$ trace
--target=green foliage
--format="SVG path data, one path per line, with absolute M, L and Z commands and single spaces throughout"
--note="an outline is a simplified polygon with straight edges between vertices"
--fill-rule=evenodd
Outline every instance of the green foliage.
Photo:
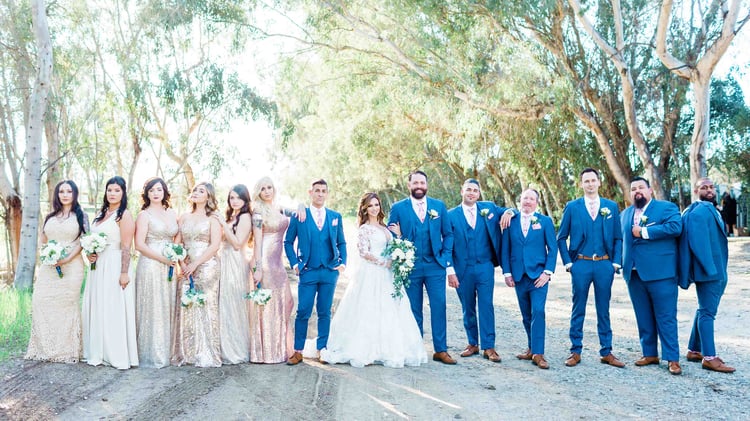
M 27 347 L 31 329 L 31 312 L 32 294 L 31 290 L 17 290 L 14 288 L 9 288 L 4 290 L 0 291 L 0 362 L 7 360 L 9 358 L 23 355 Z

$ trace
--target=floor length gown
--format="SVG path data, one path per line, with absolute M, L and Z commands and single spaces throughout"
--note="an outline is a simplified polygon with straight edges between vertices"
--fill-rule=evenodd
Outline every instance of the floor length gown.
M 262 260 L 263 278 L 261 282 L 261 287 L 272 291 L 270 301 L 264 305 L 257 305 L 249 300 L 250 326 L 251 330 L 250 341 L 250 361 L 256 363 L 284 363 L 293 352 L 293 321 L 291 317 L 294 305 L 291 289 L 287 273 L 282 262 L 282 258 L 284 234 L 289 225 L 289 218 L 282 217 L 277 227 L 270 227 L 263 223 Z
M 173 277 L 173 281 L 168 281 L 168 266 L 159 261 L 140 255 L 136 269 L 136 316 L 137 338 L 140 367 L 161 368 L 170 365 L 172 325 L 176 295 L 176 272 Z M 164 246 L 172 241 L 178 230 L 177 220 L 164 221 L 145 210 L 148 218 L 148 227 L 145 242 L 148 247 L 156 253 L 161 255 Z
M 362 260 L 354 280 L 348 287 L 332 320 L 327 349 L 321 350 L 321 359 L 330 363 L 348 363 L 354 367 L 363 367 L 370 364 L 381 364 L 388 367 L 399 368 L 405 366 L 415 366 L 428 362 L 422 338 L 415 320 L 407 297 L 394 298 L 390 295 L 394 292 L 392 273 L 390 269 L 365 259 L 381 259 L 381 255 L 391 237 L 386 228 L 366 224 L 359 227 L 358 235 L 358 249 Z
M 32 296 L 32 330 L 25 359 L 58 362 L 75 363 L 79 361 L 82 352 L 80 291 L 84 275 L 83 261 L 80 256 L 61 266 L 64 278 L 60 278 L 54 266 L 40 264 Z M 43 230 L 48 240 L 54 240 L 69 251 L 78 245 L 79 226 L 75 214 L 71 213 L 69 217 L 64 219 L 52 217 L 45 224 Z
M 139 364 L 137 346 L 135 320 L 135 288 L 132 281 L 123 291 L 119 283 L 122 262 L 120 229 L 113 216 L 90 227 L 92 233 L 103 232 L 107 237 L 107 246 L 103 251 L 98 253 L 95 270 L 89 272 L 84 292 L 83 310 L 84 358 L 89 365 L 107 364 L 122 370 Z
M 171 363 L 178 366 L 190 364 L 200 367 L 218 367 L 222 365 L 221 356 L 219 325 L 219 308 L 220 262 L 218 256 L 212 256 L 209 260 L 197 267 L 192 276 L 194 281 L 195 288 L 205 294 L 205 304 L 201 306 L 196 304 L 189 307 L 183 307 L 179 304 L 175 306 L 175 314 L 173 332 Z M 198 259 L 210 245 L 210 220 L 207 219 L 194 225 L 188 224 L 181 226 L 182 239 L 189 259 Z M 189 279 L 183 278 L 177 282 L 178 302 L 182 291 L 188 287 Z
M 249 291 L 249 263 L 245 255 L 246 249 L 235 250 L 229 242 L 224 241 L 221 251 L 221 287 L 219 296 L 220 326 L 220 338 L 222 359 L 224 363 L 231 364 L 243 363 L 249 361 L 249 353 L 250 333 L 247 301 L 243 298 Z

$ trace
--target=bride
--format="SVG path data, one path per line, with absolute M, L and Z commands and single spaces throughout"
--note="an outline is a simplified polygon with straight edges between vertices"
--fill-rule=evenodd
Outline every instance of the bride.
M 384 215 L 378 195 L 374 193 L 366 193 L 360 201 L 358 209 L 358 250 L 362 260 L 355 279 L 347 288 L 332 322 L 327 348 L 321 351 L 320 360 L 330 363 L 348 363 L 354 367 L 363 367 L 370 364 L 377 363 L 388 367 L 399 368 L 405 365 L 417 366 L 428 361 L 420 332 L 410 309 L 408 298 L 391 298 L 394 291 L 390 261 L 380 255 L 392 237 L 383 221 Z

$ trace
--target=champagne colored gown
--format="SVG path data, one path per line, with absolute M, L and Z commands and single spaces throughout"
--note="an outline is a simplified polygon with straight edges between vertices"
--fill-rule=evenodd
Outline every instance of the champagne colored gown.
M 249 361 L 249 354 L 250 332 L 247 305 L 244 297 L 249 291 L 249 263 L 246 257 L 246 247 L 236 251 L 230 242 L 224 241 L 220 252 L 221 258 L 221 287 L 219 299 L 221 352 L 223 362 L 229 364 L 237 364 Z
M 189 280 L 185 278 L 178 280 L 177 291 L 178 295 L 174 319 L 171 363 L 178 366 L 190 364 L 200 367 L 218 367 L 222 365 L 221 355 L 219 325 L 219 306 L 220 264 L 219 257 L 215 255 L 197 268 L 193 275 L 195 288 L 205 293 L 205 303 L 202 307 L 196 304 L 186 308 L 179 305 L 179 297 L 189 284 Z M 190 259 L 198 259 L 210 245 L 210 221 L 207 217 L 205 220 L 196 224 L 187 224 L 180 227 L 184 246 Z
M 136 284 L 136 320 L 138 349 L 140 366 L 145 367 L 160 368 L 170 365 L 172 325 L 176 295 L 176 271 L 173 277 L 173 282 L 168 281 L 168 266 L 158 261 L 141 255 L 138 261 L 135 278 Z M 161 255 L 164 246 L 172 241 L 178 230 L 177 220 L 164 221 L 145 210 L 148 218 L 148 227 L 145 241 L 147 246 L 156 253 Z
M 79 256 L 61 267 L 63 278 L 59 277 L 54 266 L 46 265 L 39 266 L 32 296 L 32 330 L 25 359 L 71 363 L 78 362 L 82 354 L 80 293 L 84 275 L 83 259 Z M 75 214 L 71 214 L 66 220 L 55 217 L 50 218 L 44 226 L 43 230 L 48 240 L 53 240 L 70 250 L 79 244 L 79 227 Z
M 282 258 L 284 234 L 289 225 L 289 218 L 282 217 L 278 226 L 270 228 L 264 221 L 263 228 L 262 259 L 263 277 L 260 287 L 273 290 L 270 301 L 265 305 L 261 306 L 249 301 L 250 325 L 251 330 L 250 341 L 250 361 L 256 363 L 284 363 L 293 352 L 293 320 L 291 316 L 294 306 L 290 284 L 287 274 L 282 262 Z
M 104 232 L 107 236 L 107 247 L 98 256 L 95 270 L 90 271 L 84 291 L 83 314 L 84 358 L 89 365 L 110 365 L 119 369 L 126 369 L 139 364 L 136 338 L 135 315 L 135 289 L 133 281 L 123 290 L 119 283 L 122 262 L 120 229 L 113 214 L 107 219 L 91 226 L 91 233 Z

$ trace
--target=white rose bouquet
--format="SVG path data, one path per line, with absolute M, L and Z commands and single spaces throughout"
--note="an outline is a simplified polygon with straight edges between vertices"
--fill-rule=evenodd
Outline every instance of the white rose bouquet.
M 183 260 L 187 256 L 184 248 L 182 245 L 173 243 L 167 243 L 162 250 L 162 255 L 169 260 L 173 262 L 177 262 Z M 174 267 L 170 265 L 168 273 L 168 282 L 171 282 L 173 279 L 174 271 Z
M 196 289 L 192 275 L 189 278 L 189 285 L 183 285 L 183 290 L 180 301 L 182 307 L 189 308 L 194 304 L 202 307 L 205 303 L 206 297 L 204 292 Z
M 399 298 L 403 297 L 403 290 L 410 285 L 409 276 L 414 267 L 416 247 L 411 241 L 402 239 L 393 239 L 388 244 L 383 252 L 383 256 L 391 260 L 391 269 L 394 275 L 393 285 L 395 291 L 391 294 L 393 298 Z
M 85 253 L 90 255 L 93 254 L 95 255 L 105 249 L 107 245 L 107 235 L 102 232 L 97 233 L 91 233 L 85 234 L 80 238 L 80 242 L 81 246 Z M 96 262 L 92 262 L 90 266 L 91 271 L 96 269 Z
M 59 277 L 63 279 L 63 274 L 61 268 L 57 263 L 60 260 L 67 257 L 68 253 L 65 247 L 61 245 L 54 240 L 50 240 L 40 248 L 40 260 L 42 264 L 49 265 L 54 265 Z
M 244 296 L 244 298 L 252 301 L 256 304 L 261 306 L 267 304 L 270 300 L 272 296 L 272 291 L 269 289 L 262 288 L 260 283 L 258 283 L 257 287 L 252 291 Z

